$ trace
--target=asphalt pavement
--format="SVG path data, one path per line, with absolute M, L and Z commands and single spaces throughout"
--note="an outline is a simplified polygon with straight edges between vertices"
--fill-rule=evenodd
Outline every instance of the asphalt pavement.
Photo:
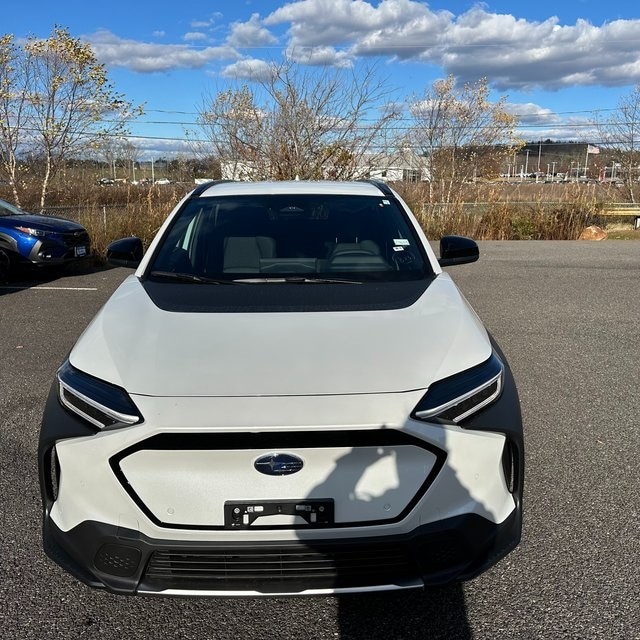
M 516 375 L 524 415 L 526 443 L 525 528 L 521 547 L 488 572 L 467 584 L 419 592 L 341 597 L 238 599 L 190 599 L 116 596 L 84 587 L 48 560 L 41 549 L 40 506 L 36 460 L 37 435 L 44 403 L 56 369 L 93 315 L 128 273 L 124 268 L 67 275 L 28 274 L 0 288 L 0 639 L 115 639 L 334 639 L 575 639 L 640 640 L 640 241 L 598 242 L 481 242 L 481 261 L 448 270 L 503 348 Z

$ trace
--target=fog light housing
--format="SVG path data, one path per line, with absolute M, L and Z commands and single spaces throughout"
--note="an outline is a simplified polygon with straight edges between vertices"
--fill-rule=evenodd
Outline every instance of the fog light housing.
M 94 559 L 94 566 L 98 571 L 119 577 L 129 577 L 134 575 L 138 569 L 142 555 L 140 550 L 134 547 L 111 543 L 102 546 L 97 553 Z

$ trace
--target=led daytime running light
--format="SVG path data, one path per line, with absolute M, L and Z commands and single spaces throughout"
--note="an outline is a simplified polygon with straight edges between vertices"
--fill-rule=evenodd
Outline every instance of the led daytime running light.
M 435 416 L 443 417 L 457 423 L 494 401 L 500 394 L 502 390 L 502 372 L 483 385 L 445 404 L 435 408 L 423 411 L 416 412 L 416 416 L 423 419 Z M 492 385 L 495 387 L 488 396 L 476 403 L 467 403 L 466 401 L 471 400 L 477 396 L 483 396 L 482 391 L 491 389 Z M 463 405 L 461 413 L 457 414 L 454 409 L 460 405 Z
M 96 395 L 104 397 L 106 392 L 115 394 L 115 404 L 120 403 L 126 409 L 128 404 L 134 412 L 136 408 L 123 390 L 73 369 L 67 361 L 59 370 L 57 374 L 58 388 L 58 395 L 61 403 L 68 409 L 81 417 L 94 426 L 100 429 L 106 429 L 121 426 L 128 426 L 140 422 L 142 418 L 138 413 L 130 413 L 110 407 L 83 391 L 91 390 L 90 385 L 96 385 Z M 84 388 L 82 392 L 72 384 L 74 377 L 77 378 L 78 386 Z
M 414 412 L 414 416 L 419 419 L 427 420 L 431 418 L 439 418 L 456 423 L 460 422 L 493 402 L 501 395 L 503 384 L 504 366 L 494 353 L 489 360 L 479 366 L 435 383 L 429 390 Z

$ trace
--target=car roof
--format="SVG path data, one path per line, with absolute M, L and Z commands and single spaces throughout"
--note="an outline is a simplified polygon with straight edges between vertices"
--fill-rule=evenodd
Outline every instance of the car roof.
M 384 191 L 376 183 L 370 182 L 311 181 L 275 181 L 253 182 L 230 182 L 218 182 L 206 188 L 198 196 L 204 197 L 236 195 L 299 194 L 323 194 L 377 196 L 385 195 Z

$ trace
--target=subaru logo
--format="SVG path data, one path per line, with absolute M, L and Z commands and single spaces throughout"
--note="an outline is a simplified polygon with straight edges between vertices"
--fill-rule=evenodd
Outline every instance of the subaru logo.
M 275 453 L 259 457 L 254 463 L 256 470 L 266 475 L 274 476 L 278 476 L 294 474 L 301 470 L 304 464 L 303 460 L 299 457 L 291 454 L 279 453 Z

